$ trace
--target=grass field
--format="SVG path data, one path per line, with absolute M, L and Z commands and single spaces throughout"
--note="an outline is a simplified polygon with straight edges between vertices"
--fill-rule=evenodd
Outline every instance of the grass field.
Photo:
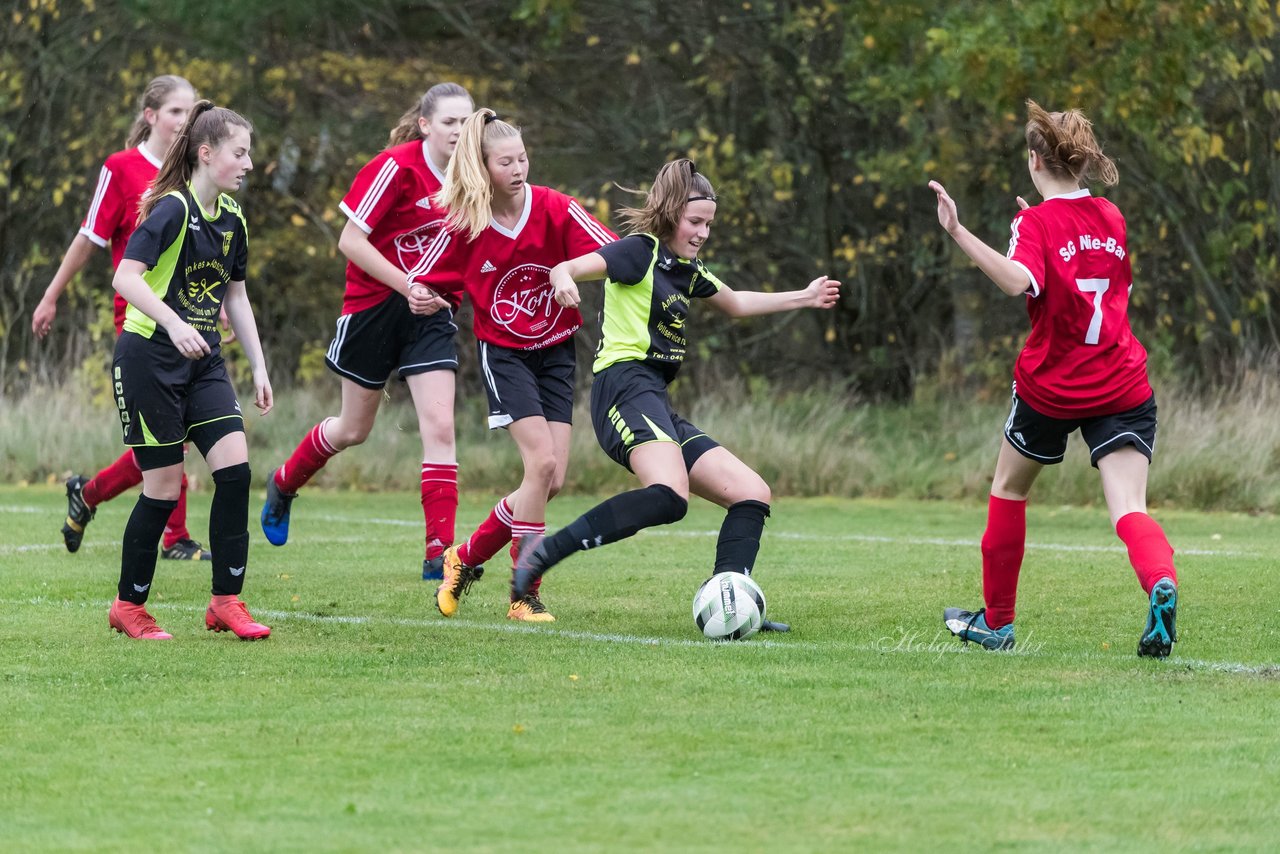
M 451 622 L 438 617 L 428 585 L 419 580 L 421 521 L 416 495 L 313 492 L 298 500 L 290 545 L 275 550 L 254 530 L 245 599 L 274 635 L 255 645 L 203 631 L 208 567 L 161 561 L 150 606 L 174 642 L 135 643 L 106 629 L 121 534 L 133 497 L 102 506 L 78 555 L 60 546 L 61 489 L 0 487 L 0 649 L 0 846 L 7 850 L 595 850 L 789 851 L 966 849 L 1273 849 L 1280 820 L 1280 624 L 1276 518 L 1162 512 L 1182 573 L 1181 641 L 1165 663 L 1137 659 L 1133 652 L 1145 613 L 1143 597 L 1103 511 L 1032 504 L 1015 654 L 964 650 L 940 628 L 943 606 L 981 604 L 977 544 L 985 509 L 975 503 L 782 499 L 769 525 L 757 574 L 773 618 L 793 622 L 795 632 L 723 645 L 702 640 L 691 623 L 690 597 L 708 573 L 719 513 L 697 502 L 684 522 L 569 561 L 548 576 L 543 596 L 560 620 L 545 628 L 505 621 L 505 567 L 497 560 Z M 459 533 L 477 523 L 493 498 L 464 497 Z M 567 521 L 592 501 L 577 496 L 552 505 L 554 523 Z M 193 530 L 201 537 L 209 496 L 192 496 Z

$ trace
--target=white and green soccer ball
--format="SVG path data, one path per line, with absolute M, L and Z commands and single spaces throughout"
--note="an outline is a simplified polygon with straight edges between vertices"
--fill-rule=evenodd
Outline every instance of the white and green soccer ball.
M 707 638 L 719 640 L 735 640 L 749 637 L 759 631 L 764 619 L 766 604 L 764 595 L 760 587 L 746 574 L 734 572 L 723 572 L 713 576 L 702 584 L 695 595 L 692 609 L 695 623 Z

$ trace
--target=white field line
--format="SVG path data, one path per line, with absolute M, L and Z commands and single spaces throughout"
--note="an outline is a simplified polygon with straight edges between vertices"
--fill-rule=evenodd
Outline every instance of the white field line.
M 861 542 L 894 545 L 926 545 L 972 549 L 980 547 L 980 541 L 975 539 L 956 539 L 921 537 L 892 537 L 856 534 L 807 534 L 783 531 L 766 533 L 766 539 L 782 539 L 807 542 Z M 373 525 L 418 528 L 423 527 L 420 520 L 404 520 L 317 514 L 307 519 L 353 525 Z M 1109 546 L 1027 542 L 1026 549 L 1068 553 L 1126 553 L 1124 546 Z M 642 531 L 639 535 L 648 536 L 688 538 L 713 538 L 719 535 L 717 530 L 689 530 L 659 528 Z M 1177 548 L 1176 553 L 1182 555 L 1216 557 L 1262 557 L 1259 553 L 1227 549 Z M 0 545 L 0 555 L 59 550 L 65 548 L 59 544 Z M 358 537 L 330 538 L 308 536 L 306 543 L 360 542 Z M 11 509 L 15 512 L 46 511 L 40 508 L 0 508 L 0 513 Z M 82 548 L 103 544 L 86 543 Z
M 739 644 L 692 639 L 591 632 L 546 626 L 533 626 L 510 622 L 500 623 L 453 619 L 423 619 L 353 615 L 323 615 L 299 611 L 280 611 L 254 608 L 253 614 L 265 620 L 304 622 L 323 625 L 384 626 L 425 630 L 474 631 L 498 634 L 540 635 L 560 639 L 635 646 L 746 650 L 753 649 L 779 650 L 796 649 L 808 652 L 826 650 L 924 655 L 939 659 L 947 655 L 964 654 L 1028 657 L 1069 661 L 1087 660 L 1113 663 L 1116 658 L 1095 653 L 1055 653 L 1045 651 L 1046 642 L 1032 639 L 1030 633 L 1012 652 L 990 653 L 958 643 L 943 629 L 930 635 L 918 632 L 880 638 L 870 643 L 823 642 L 794 639 L 772 640 L 760 635 Z M 1193 671 L 1205 671 L 1280 678 L 1280 663 L 1250 664 L 1179 658 L 1175 655 L 1157 666 Z M 0 600 L 0 607 L 51 607 L 66 610 L 93 610 L 105 613 L 111 604 L 106 600 L 82 601 L 53 600 L 46 597 L 34 597 L 24 600 Z M 174 603 L 149 603 L 150 610 L 200 614 L 204 608 Z

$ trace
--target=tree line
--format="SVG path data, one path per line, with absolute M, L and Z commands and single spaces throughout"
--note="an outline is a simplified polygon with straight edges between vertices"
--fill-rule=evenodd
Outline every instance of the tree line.
M 943 179 L 969 225 L 994 246 L 1004 243 L 1019 194 L 1033 201 L 1022 137 L 1026 99 L 1087 112 L 1122 178 L 1107 194 L 1127 215 L 1134 268 L 1133 323 L 1159 365 L 1194 380 L 1215 381 L 1246 356 L 1280 345 L 1272 304 L 1280 294 L 1280 84 L 1277 8 L 1262 0 L 1028 0 L 975 6 L 928 0 L 837 2 L 638 0 L 384 0 L 368 3 L 227 0 L 215 7 L 187 0 L 28 0 L 15 6 L 0 35 L 0 376 L 6 394 L 68 372 L 100 373 L 111 340 L 109 262 L 103 251 L 63 300 L 53 336 L 41 343 L 30 334 L 30 315 L 85 213 L 102 159 L 122 146 L 139 94 L 152 75 L 175 72 L 255 122 L 255 172 L 241 197 L 251 228 L 250 289 L 277 384 L 309 382 L 324 373 L 322 359 L 341 300 L 344 261 L 335 248 L 343 217 L 336 207 L 358 168 L 385 143 L 389 128 L 429 85 L 450 78 L 524 128 L 534 181 L 570 191 L 604 220 L 669 157 L 690 156 L 715 183 L 721 201 L 705 259 L 722 278 L 746 288 L 795 288 L 822 271 L 845 282 L 843 301 L 834 313 L 792 315 L 730 325 L 703 311 L 696 320 L 697 353 L 683 381 L 697 391 L 732 380 L 790 383 L 835 379 L 860 396 L 907 400 L 926 378 L 969 390 L 1003 388 L 1026 326 L 1024 314 L 961 258 L 938 227 L 928 178 Z

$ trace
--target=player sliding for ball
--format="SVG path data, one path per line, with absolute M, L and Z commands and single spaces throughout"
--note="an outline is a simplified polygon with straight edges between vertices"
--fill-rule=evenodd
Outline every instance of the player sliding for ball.
M 833 308 L 840 283 L 822 275 L 800 290 L 776 293 L 735 291 L 720 281 L 698 259 L 716 213 L 716 198 L 711 183 L 685 158 L 662 166 L 641 206 L 620 211 L 631 236 L 556 266 L 549 273 L 557 302 L 569 308 L 579 305 L 577 282 L 605 278 L 602 335 L 593 369 L 591 414 L 598 441 L 608 456 L 637 475 L 643 487 L 607 499 L 552 536 L 522 541 L 512 582 L 514 600 L 532 589 L 545 572 L 571 554 L 622 540 L 645 528 L 677 522 L 686 515 L 690 491 L 728 510 L 718 538 L 714 572 L 752 573 L 772 493 L 759 474 L 673 410 L 666 389 L 677 374 L 688 347 L 686 322 L 692 299 L 702 299 L 731 317 L 747 317 L 804 308 Z M 762 628 L 786 631 L 784 624 L 769 623 Z

